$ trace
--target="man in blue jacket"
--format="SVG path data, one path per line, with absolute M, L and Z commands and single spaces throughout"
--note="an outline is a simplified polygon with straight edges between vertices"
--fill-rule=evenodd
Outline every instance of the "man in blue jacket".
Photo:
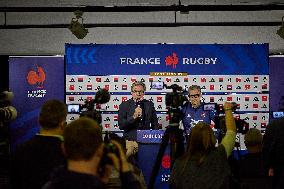
M 185 104 L 182 108 L 183 117 L 182 121 L 184 129 L 185 134 L 188 136 L 193 126 L 194 127 L 198 122 L 204 122 L 210 124 L 215 121 L 214 120 L 215 114 L 213 110 L 204 110 L 204 103 L 201 102 L 201 96 L 202 98 L 201 90 L 200 86 L 196 85 L 192 85 L 191 87 L 190 85 L 188 92 L 189 102 Z

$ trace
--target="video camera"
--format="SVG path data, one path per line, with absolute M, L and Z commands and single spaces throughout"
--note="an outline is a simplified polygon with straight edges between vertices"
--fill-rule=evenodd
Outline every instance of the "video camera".
M 79 113 L 80 115 L 80 117 L 88 117 L 96 121 L 100 124 L 102 123 L 102 119 L 101 112 L 95 108 L 98 105 L 104 104 L 110 101 L 110 93 L 105 89 L 100 89 L 96 94 L 94 99 L 90 100 L 86 100 L 84 104 L 83 105 L 75 104 L 68 105 L 68 112 L 71 113 Z
M 166 93 L 165 99 L 167 110 L 168 108 L 169 114 L 170 125 L 174 124 L 178 124 L 182 118 L 183 114 L 181 112 L 181 106 L 185 104 L 188 100 L 184 93 L 185 92 L 182 87 L 176 84 L 171 84 L 173 85 L 168 86 L 162 82 L 152 82 L 151 85 L 151 89 L 156 89 L 161 90 L 165 88 L 168 89 L 172 89 L 172 92 Z
M 209 111 L 215 111 L 215 117 L 214 121 L 215 125 L 215 129 L 220 129 L 221 131 L 221 138 L 223 137 L 226 132 L 225 117 L 224 113 L 225 115 L 224 109 L 222 104 L 212 103 L 205 103 L 203 107 L 205 111 L 211 110 Z M 235 116 L 235 120 L 237 131 L 237 133 L 246 134 L 249 129 L 249 124 L 245 121 L 239 118 L 236 118 Z M 238 108 L 239 110 L 239 106 L 237 103 L 233 102 L 232 101 L 233 108 L 232 106 L 232 111 L 235 112 Z
M 0 123 L 3 124 L 3 122 L 8 122 L 12 120 L 16 119 L 17 115 L 17 111 L 12 105 L 11 107 L 11 102 L 14 96 L 12 92 L 8 91 L 5 91 L 0 93 Z

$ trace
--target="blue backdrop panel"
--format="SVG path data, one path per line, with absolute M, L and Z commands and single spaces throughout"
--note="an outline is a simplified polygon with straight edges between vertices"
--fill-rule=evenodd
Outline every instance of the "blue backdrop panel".
M 119 131 L 117 123 L 117 116 L 118 106 L 123 99 L 131 98 L 130 89 L 131 83 L 135 80 L 145 81 L 148 90 L 150 83 L 150 77 L 152 81 L 160 80 L 169 85 L 175 83 L 185 87 L 192 84 L 196 84 L 204 87 L 202 92 L 210 92 L 210 94 L 204 95 L 206 102 L 216 102 L 221 103 L 225 100 L 230 101 L 237 101 L 241 106 L 241 111 L 245 113 L 253 113 L 257 107 L 262 107 L 262 101 L 268 106 L 267 102 L 269 87 L 267 84 L 269 71 L 268 56 L 268 44 L 186 44 L 182 45 L 178 44 L 130 44 L 120 45 L 72 44 L 67 44 L 65 49 L 66 57 L 66 91 L 67 95 L 66 102 L 70 104 L 80 104 L 86 99 L 93 97 L 98 88 L 107 88 L 111 93 L 113 98 L 107 105 L 108 109 L 102 107 L 103 113 L 109 115 L 113 114 L 113 122 L 103 123 L 105 131 L 111 127 L 109 123 L 116 123 L 111 131 Z M 159 145 L 155 143 L 149 144 L 140 144 L 138 157 L 141 168 L 148 184 L 151 172 L 159 149 Z M 164 155 L 160 171 L 156 179 L 155 188 L 167 188 L 170 173 L 169 164 L 170 159 L 169 155 L 169 148 Z M 153 98 L 157 112 L 162 110 L 157 109 L 158 105 L 164 106 L 163 97 L 166 91 L 154 91 L 155 94 L 146 94 Z M 259 124 L 259 126 L 267 124 L 262 120 L 258 120 L 263 117 L 262 113 L 267 113 L 268 108 L 263 108 L 262 112 L 258 112 L 250 118 L 253 120 L 252 126 Z M 165 77 L 158 75 L 150 75 L 150 72 L 158 72 L 176 73 L 185 72 L 185 76 Z M 160 114 L 165 116 L 161 119 L 163 124 L 167 124 L 167 116 L 164 114 Z M 235 93 L 233 97 L 226 93 Z M 256 102 L 253 101 L 256 99 L 262 98 Z M 241 116 L 250 114 L 240 114 L 240 118 Z
M 270 71 L 269 69 L 270 75 L 270 87 L 274 90 L 270 90 L 270 111 L 283 111 L 284 109 L 284 78 L 283 74 L 284 68 L 284 57 L 283 55 L 281 56 L 270 57 L 269 62 L 270 67 L 269 65 Z
M 144 176 L 147 185 L 148 183 L 149 185 L 149 180 L 157 157 L 160 146 L 160 144 L 157 144 L 153 143 L 151 144 L 139 144 L 138 161 L 139 164 Z M 153 188 L 168 188 L 168 183 L 170 176 L 170 149 L 168 145 L 163 156 L 160 168 L 157 176 L 155 180 L 155 187 Z
M 64 85 L 65 87 L 64 61 L 64 57 L 10 57 L 9 62 L 9 84 L 10 90 L 14 92 L 13 106 L 17 109 L 18 113 L 17 119 L 11 123 L 10 127 L 11 139 L 11 144 L 12 150 L 18 144 L 23 142 L 29 139 L 39 131 L 38 116 L 41 105 L 48 99 L 58 99 L 64 101 Z
M 122 75 L 143 74 L 149 74 L 149 72 L 186 72 L 190 75 L 209 75 L 218 73 L 219 75 L 240 74 L 244 75 L 263 74 L 268 74 L 268 44 L 234 44 L 230 45 L 212 44 L 205 45 L 201 44 L 185 45 L 154 44 L 124 45 L 106 45 L 84 44 L 66 44 L 67 75 L 73 75 L 81 74 L 88 75 L 113 75 L 118 74 Z

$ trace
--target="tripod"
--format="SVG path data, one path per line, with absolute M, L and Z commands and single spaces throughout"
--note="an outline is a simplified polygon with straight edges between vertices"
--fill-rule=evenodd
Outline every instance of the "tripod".
M 184 147 L 183 143 L 184 143 L 183 131 L 179 128 L 179 124 L 177 123 L 170 123 L 165 132 L 162 138 L 162 142 L 160 146 L 152 172 L 150 178 L 149 182 L 148 189 L 153 189 L 154 187 L 155 182 L 160 166 L 164 153 L 168 144 L 169 141 L 170 143 L 170 150 L 171 168 L 171 170 L 174 162 L 174 161 L 184 153 Z

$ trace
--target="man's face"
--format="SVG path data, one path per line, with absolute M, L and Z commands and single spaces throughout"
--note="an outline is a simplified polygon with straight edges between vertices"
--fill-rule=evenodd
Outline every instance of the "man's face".
M 144 95 L 144 91 L 143 86 L 139 85 L 135 86 L 134 86 L 131 93 L 134 101 L 138 100 L 142 100 Z
M 193 108 L 197 108 L 199 105 L 200 107 L 201 101 L 200 102 L 201 96 L 201 92 L 197 89 L 192 89 L 194 90 L 190 90 L 189 93 L 189 100 L 191 103 Z

